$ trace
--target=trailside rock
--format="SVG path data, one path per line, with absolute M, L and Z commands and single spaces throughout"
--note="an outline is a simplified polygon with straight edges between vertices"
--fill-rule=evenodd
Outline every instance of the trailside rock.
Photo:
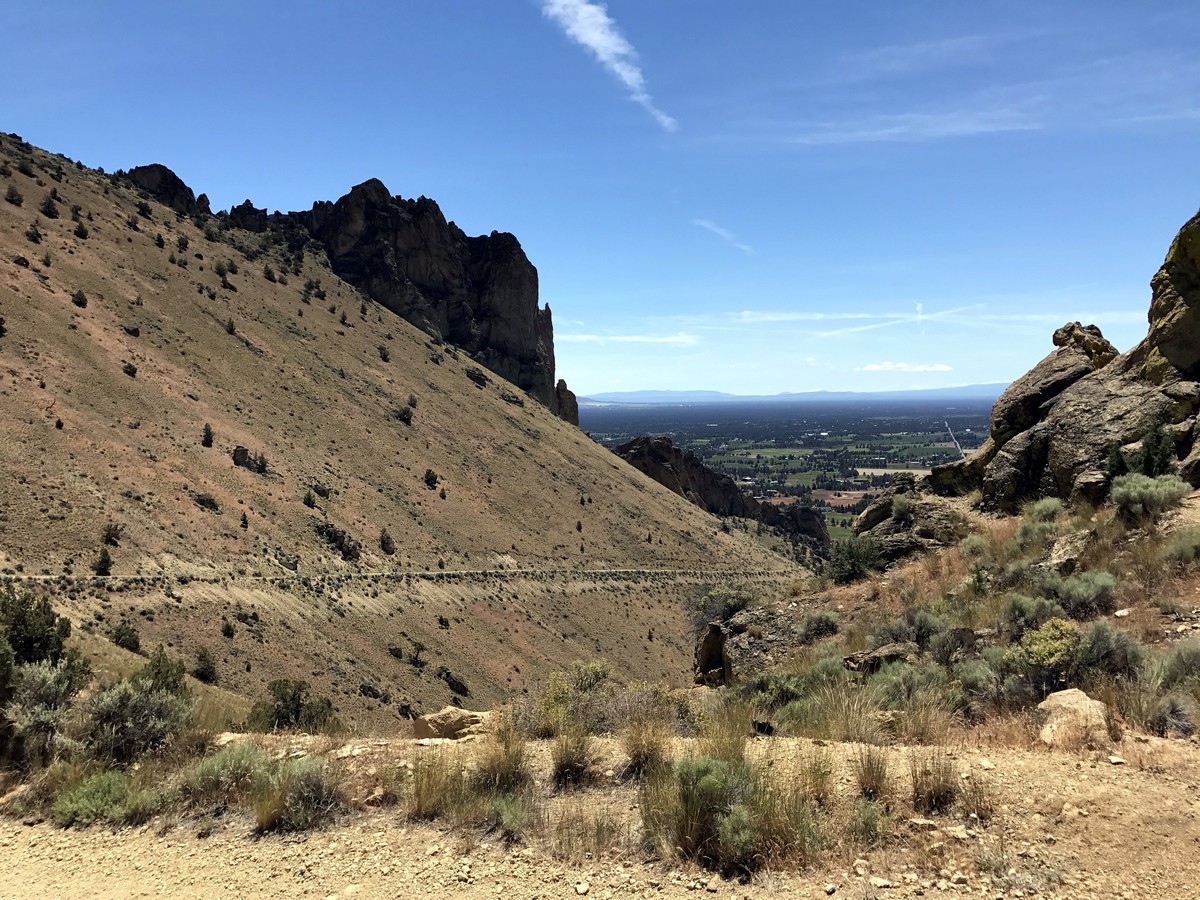
M 1099 746 L 1107 743 L 1107 713 L 1105 704 L 1091 698 L 1081 690 L 1072 688 L 1050 694 L 1037 707 L 1037 716 L 1042 725 L 1040 740 L 1048 747 L 1088 745 Z
M 731 666 L 726 650 L 726 635 L 719 622 L 709 622 L 697 642 L 693 672 L 695 683 L 711 686 L 719 686 L 727 684 L 731 677 Z
M 490 713 L 465 710 L 448 705 L 438 712 L 421 716 L 413 720 L 413 734 L 416 739 L 436 738 L 447 739 L 458 739 L 466 736 L 485 732 Z
M 984 508 L 1014 511 L 1023 501 L 1045 495 L 1096 500 L 1105 492 L 1104 467 L 1112 448 L 1131 446 L 1159 422 L 1167 425 L 1176 443 L 1176 458 L 1185 460 L 1181 473 L 1194 485 L 1200 485 L 1200 454 L 1197 450 L 1195 419 L 1200 403 L 1200 265 L 1200 213 L 1184 224 L 1151 282 L 1152 293 L 1147 337 L 1120 356 L 1094 326 L 1066 325 L 1054 334 L 1058 348 L 1008 389 L 994 407 L 989 441 L 965 461 L 935 468 L 925 484 L 933 491 L 955 494 L 981 489 Z
M 912 473 L 900 473 L 894 477 L 893 482 L 855 520 L 852 528 L 854 535 L 874 541 L 879 548 L 883 561 L 889 564 L 917 552 L 932 550 L 955 543 L 963 536 L 964 529 L 960 519 L 943 499 L 921 493 Z
M 481 364 L 514 383 L 559 414 L 562 410 L 554 376 L 553 328 L 549 306 L 539 308 L 537 272 L 512 234 L 497 232 L 472 238 L 446 219 L 436 202 L 423 196 L 413 201 L 392 195 L 377 178 L 359 184 L 335 203 L 317 202 L 309 212 L 289 214 L 324 245 L 335 273 L 387 308 L 434 336 L 460 347 Z

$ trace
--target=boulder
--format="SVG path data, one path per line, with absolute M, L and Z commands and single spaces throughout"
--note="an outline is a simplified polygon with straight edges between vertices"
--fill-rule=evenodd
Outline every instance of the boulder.
M 1072 688 L 1050 694 L 1037 707 L 1037 718 L 1041 725 L 1040 740 L 1048 747 L 1102 746 L 1108 742 L 1107 713 L 1105 704 L 1091 698 L 1081 690 Z
M 479 734 L 486 731 L 490 713 L 471 711 L 447 705 L 441 711 L 414 718 L 413 723 L 414 738 L 421 739 L 437 738 L 455 740 L 471 735 Z
M 1175 442 L 1176 459 L 1184 461 L 1180 472 L 1193 486 L 1200 486 L 1200 461 L 1194 424 L 1200 405 L 1200 291 L 1200 213 L 1184 224 L 1152 281 L 1148 334 L 1134 347 L 1119 356 L 1095 327 L 1070 323 L 1054 333 L 1055 350 L 1005 391 L 993 409 L 989 440 L 966 460 L 935 468 L 925 484 L 930 490 L 953 495 L 981 489 L 984 508 L 1011 512 L 1028 499 L 1049 496 L 1096 501 L 1108 490 L 1104 473 L 1108 456 L 1114 448 L 1131 446 L 1157 424 L 1166 424 Z
M 914 475 L 900 472 L 891 483 L 855 520 L 852 529 L 855 535 L 874 541 L 879 548 L 883 561 L 889 564 L 918 552 L 933 550 L 955 543 L 961 538 L 964 529 L 960 519 L 945 499 L 919 492 Z
M 731 677 L 731 666 L 726 650 L 726 635 L 720 623 L 710 621 L 697 642 L 693 672 L 695 683 L 712 686 L 720 686 L 728 683 Z
M 875 673 L 883 664 L 901 661 L 908 661 L 919 655 L 920 649 L 916 643 L 910 642 L 896 642 L 883 645 L 871 650 L 859 651 L 843 658 L 843 667 L 850 671 L 869 675 Z

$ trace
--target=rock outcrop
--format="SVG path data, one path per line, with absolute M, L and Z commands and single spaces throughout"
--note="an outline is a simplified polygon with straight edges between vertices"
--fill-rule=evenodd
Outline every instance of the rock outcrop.
M 955 543 L 964 535 L 966 528 L 945 499 L 920 492 L 915 477 L 910 473 L 898 473 L 892 482 L 854 521 L 853 530 L 855 535 L 873 540 L 878 547 L 883 561 L 889 564 L 917 552 L 937 549 Z
M 255 208 L 248 198 L 241 204 L 232 208 L 228 213 L 228 217 L 231 224 L 238 228 L 256 233 L 266 232 L 269 226 L 269 217 L 266 210 Z
M 1181 474 L 1194 485 L 1200 485 L 1200 441 L 1196 441 L 1196 417 L 1200 404 L 1200 231 L 1199 214 L 1186 223 L 1173 242 L 1163 264 L 1151 281 L 1152 295 L 1147 336 L 1128 352 L 1118 355 L 1096 327 L 1070 323 L 1054 333 L 1056 350 L 1006 390 L 994 407 L 989 440 L 966 460 L 934 468 L 925 486 L 938 493 L 959 494 L 980 488 L 985 508 L 1013 511 L 1025 500 L 1043 496 L 1100 499 L 1106 490 L 1105 465 L 1112 448 L 1132 445 L 1159 423 L 1167 425 L 1175 443 Z
M 624 460 L 656 481 L 714 515 L 753 519 L 781 530 L 808 545 L 818 549 L 829 546 L 829 536 L 821 513 L 798 501 L 778 505 L 760 501 L 744 493 L 733 479 L 710 468 L 691 451 L 678 448 L 669 438 L 642 436 L 618 447 L 615 452 Z
M 198 199 L 192 189 L 185 184 L 181 178 L 165 165 L 155 163 L 134 168 L 125 173 L 127 178 L 136 186 L 146 191 L 158 200 L 178 212 L 190 216 L 211 214 L 208 199 L 203 193 Z
M 357 186 L 335 203 L 317 202 L 309 213 L 291 213 L 325 248 L 335 273 L 384 306 L 433 336 L 458 346 L 495 373 L 511 381 L 556 412 L 578 421 L 574 395 L 555 376 L 552 320 L 549 306 L 539 308 L 537 272 L 512 234 L 497 232 L 472 238 L 447 219 L 434 201 L 424 197 L 411 201 L 391 194 L 381 181 L 373 179 Z

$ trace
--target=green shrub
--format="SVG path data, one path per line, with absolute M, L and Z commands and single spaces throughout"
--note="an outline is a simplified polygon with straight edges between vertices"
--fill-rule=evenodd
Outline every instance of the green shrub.
M 987 546 L 986 540 L 980 534 L 969 534 L 960 544 L 960 551 L 964 557 L 970 559 L 982 556 L 986 550 Z
M 1116 582 L 1112 574 L 1097 569 L 1065 577 L 1050 572 L 1042 578 L 1042 589 L 1058 603 L 1070 617 L 1079 620 L 1091 619 L 1098 615 L 1112 612 L 1114 608 Z
M 23 196 L 14 184 L 9 184 L 6 190 L 5 199 L 9 203 L 19 207 L 23 204 Z
M 336 772 L 321 757 L 306 757 L 282 762 L 260 779 L 255 791 L 255 818 L 258 831 L 300 831 L 319 826 L 331 820 L 346 807 L 346 799 Z
M 858 844 L 868 848 L 874 848 L 884 843 L 890 831 L 891 819 L 885 804 L 864 796 L 856 802 L 850 822 L 849 833 Z
M 53 610 L 48 599 L 43 597 L 37 599 L 28 591 L 18 592 L 12 584 L 7 584 L 0 593 L 0 639 L 6 640 L 12 651 L 15 664 L 23 664 L 47 661 L 55 664 L 64 656 L 64 645 L 71 632 L 71 623 L 66 617 L 58 616 Z
M 1134 470 L 1148 477 L 1155 478 L 1170 473 L 1177 459 L 1174 439 L 1161 421 L 1141 437 L 1141 447 L 1134 460 Z
M 268 690 L 272 697 L 271 701 L 258 701 L 253 705 L 247 723 L 249 729 L 255 731 L 294 730 L 315 731 L 328 730 L 334 724 L 333 705 L 329 699 L 311 697 L 309 684 L 304 680 L 278 679 L 268 683 Z
M 1191 736 L 1196 731 L 1196 708 L 1195 701 L 1189 695 L 1173 692 L 1159 698 L 1153 703 L 1145 724 L 1151 732 L 1160 736 L 1167 736 L 1173 733 L 1185 736 Z
M 832 542 L 829 558 L 822 567 L 823 573 L 839 584 L 850 583 L 865 577 L 872 572 L 883 568 L 884 562 L 880 545 L 872 539 L 853 536 L 842 540 Z
M 1004 613 L 1004 620 L 1009 630 L 1012 640 L 1018 641 L 1029 631 L 1054 618 L 1064 618 L 1066 614 L 1062 607 L 1054 601 L 1043 597 L 1034 598 L 1015 594 L 1010 597 Z
M 186 724 L 192 713 L 190 704 L 179 695 L 149 688 L 145 682 L 123 679 L 95 697 L 89 705 L 85 729 L 85 743 L 96 756 L 119 765 L 126 765 L 146 754 L 159 749 Z
M 701 596 L 687 598 L 684 605 L 697 635 L 711 622 L 727 622 L 735 615 L 750 606 L 758 597 L 757 592 L 746 584 L 727 584 L 714 587 Z
M 87 826 L 100 821 L 126 825 L 136 825 L 146 821 L 163 808 L 166 798 L 160 792 L 139 787 L 127 774 L 117 771 L 106 771 L 91 776 L 65 791 L 55 799 L 52 809 L 53 820 L 61 827 Z
M 203 759 L 186 775 L 181 789 L 184 799 L 194 805 L 226 805 L 241 797 L 247 797 L 252 794 L 256 785 L 267 776 L 270 762 L 265 752 L 255 744 L 247 743 L 229 744 L 214 754 Z
M 1190 527 L 1181 530 L 1173 535 L 1163 555 L 1165 561 L 1181 566 L 1188 566 L 1200 561 L 1200 528 Z
M 1145 659 L 1145 651 L 1135 638 L 1126 631 L 1113 628 L 1104 620 L 1094 622 L 1082 633 L 1076 655 L 1076 664 L 1081 676 L 1096 678 L 1106 676 L 1133 679 L 1138 677 Z
M 140 652 L 140 636 L 135 627 L 126 622 L 120 622 L 115 626 L 110 634 L 110 638 L 115 645 L 134 653 Z
M 933 638 L 948 628 L 948 623 L 923 607 L 911 606 L 906 609 L 900 617 L 885 623 L 870 637 L 870 644 L 874 649 L 890 643 L 914 642 L 923 650 L 928 649 Z
M 834 611 L 828 609 L 815 611 L 806 615 L 799 626 L 798 636 L 803 643 L 808 644 L 837 633 L 839 629 L 838 616 Z
M 1025 676 L 1038 695 L 1043 697 L 1062 686 L 1067 680 L 1075 664 L 1080 637 L 1076 628 L 1069 622 L 1056 618 L 1043 623 L 1039 628 L 1026 634 L 1019 643 L 1008 648 L 1004 655 L 1005 663 L 1015 671 Z
M 1158 679 L 1164 689 L 1169 690 L 1188 685 L 1200 680 L 1200 643 L 1190 642 L 1176 645 L 1160 662 L 1158 669 Z
M 190 694 L 185 681 L 185 667 L 183 661 L 173 661 L 167 655 L 163 646 L 159 645 L 155 652 L 141 669 L 130 676 L 130 680 L 146 691 L 167 693 L 179 697 L 187 698 Z
M 1038 522 L 1053 522 L 1066 511 L 1063 501 L 1056 497 L 1047 497 L 1026 504 L 1022 511 L 1023 515 L 1028 519 Z
M 1139 473 L 1131 473 L 1117 477 L 1113 482 L 1110 497 L 1122 519 L 1134 524 L 1144 521 L 1157 519 L 1163 512 L 1176 506 L 1191 490 L 1191 486 L 1177 476 L 1168 474 L 1152 478 Z
M 1018 527 L 1011 542 L 1019 553 L 1024 553 L 1036 548 L 1044 546 L 1057 530 L 1057 525 L 1052 521 L 1041 521 L 1033 519 L 1025 519 Z
M 205 647 L 201 647 L 196 651 L 195 662 L 191 671 L 192 676 L 202 683 L 213 685 L 217 684 L 219 679 L 215 660 L 210 651 Z

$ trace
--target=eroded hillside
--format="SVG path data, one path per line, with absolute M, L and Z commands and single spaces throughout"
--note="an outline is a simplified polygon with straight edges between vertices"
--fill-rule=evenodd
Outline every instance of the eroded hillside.
M 577 658 L 604 656 L 620 660 L 628 677 L 685 677 L 692 649 L 680 601 L 703 586 L 732 578 L 773 581 L 794 575 L 792 564 L 637 472 L 522 391 L 447 344 L 432 339 L 335 276 L 320 246 L 279 230 L 244 231 L 225 217 L 180 214 L 137 187 L 5 136 L 0 142 L 0 313 L 4 318 L 0 427 L 0 563 L 6 572 L 41 584 L 72 619 L 106 635 L 122 620 L 139 630 L 144 647 L 160 642 L 188 658 L 203 646 L 214 652 L 223 684 L 255 697 L 274 676 L 302 677 L 333 698 L 348 721 L 394 721 L 402 697 L 423 708 L 454 699 L 443 666 L 470 689 L 468 704 L 492 703 Z M 102 549 L 111 556 L 111 577 L 92 578 Z

